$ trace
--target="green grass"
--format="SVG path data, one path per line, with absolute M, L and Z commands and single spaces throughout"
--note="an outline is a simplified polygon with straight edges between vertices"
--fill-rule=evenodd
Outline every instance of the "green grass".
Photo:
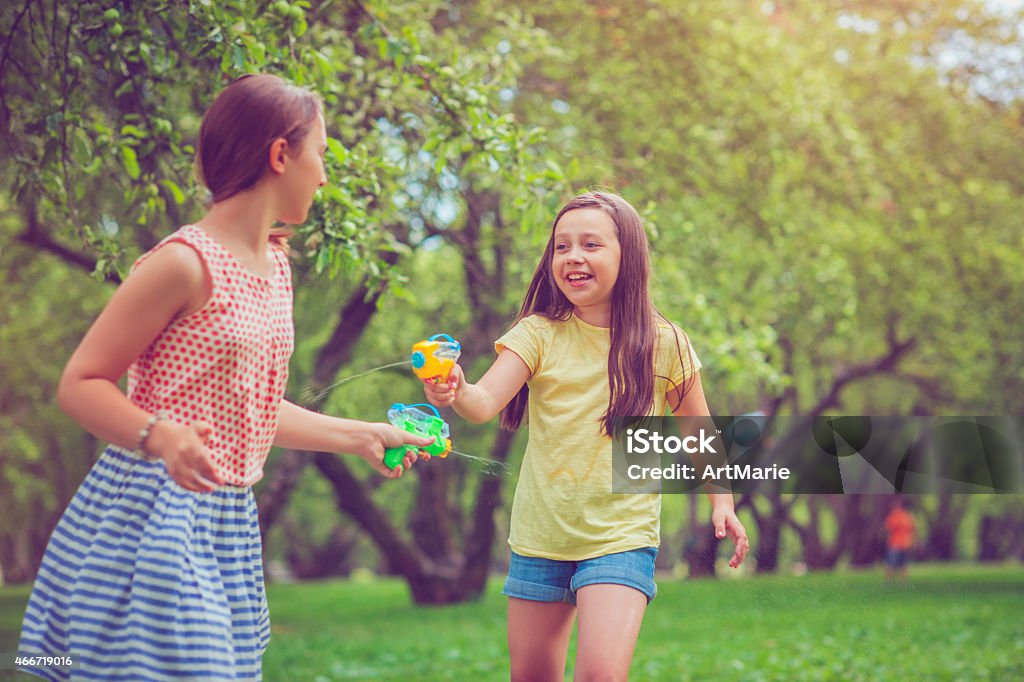
M 1018 564 L 999 567 L 955 566 L 913 566 L 908 583 L 886 584 L 880 571 L 695 582 L 660 580 L 659 597 L 648 610 L 632 665 L 633 680 L 931 680 L 1024 680 L 1024 572 Z M 412 607 L 404 582 L 384 580 L 364 583 L 339 581 L 271 586 L 269 594 L 274 636 L 264 660 L 265 679 L 270 681 L 399 680 L 504 680 L 509 677 L 505 637 L 505 601 L 496 580 L 480 603 L 439 608 Z M 27 588 L 0 588 L 0 652 L 14 650 Z

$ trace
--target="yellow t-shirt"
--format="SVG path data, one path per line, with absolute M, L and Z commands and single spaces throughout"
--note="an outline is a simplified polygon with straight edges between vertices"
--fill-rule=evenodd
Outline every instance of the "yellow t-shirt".
M 505 348 L 516 353 L 530 369 L 528 418 L 529 438 L 512 507 L 509 545 L 518 555 L 576 561 L 614 553 L 659 545 L 660 494 L 612 494 L 612 440 L 602 433 L 600 419 L 607 409 L 610 391 L 607 366 L 611 330 L 591 325 L 572 315 L 567 321 L 556 321 L 535 315 L 525 318 L 494 343 L 498 354 Z M 687 339 L 679 328 L 657 319 L 658 341 L 655 352 L 654 414 L 665 414 L 665 392 L 689 379 L 701 366 L 699 359 L 687 350 Z

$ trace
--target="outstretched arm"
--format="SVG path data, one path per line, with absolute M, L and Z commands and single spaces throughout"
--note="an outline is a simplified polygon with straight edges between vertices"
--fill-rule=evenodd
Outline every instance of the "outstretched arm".
M 415 455 L 407 455 L 401 466 L 390 469 L 382 463 L 386 448 L 407 444 L 424 447 L 432 443 L 434 439 L 418 436 L 384 423 L 373 423 L 334 417 L 309 410 L 282 399 L 277 432 L 274 441 L 274 445 L 290 449 L 325 452 L 351 453 L 364 459 L 379 472 L 391 478 L 398 477 L 416 461 Z
M 494 418 L 512 399 L 519 391 L 530 377 L 530 369 L 522 359 L 513 351 L 504 349 L 481 379 L 475 384 L 468 383 L 460 366 L 456 364 L 449 376 L 448 383 L 435 385 L 428 382 L 424 384 L 426 396 L 429 402 L 439 407 L 452 406 L 458 414 L 469 421 L 476 423 L 484 423 Z
M 745 529 L 736 515 L 732 493 L 717 493 L 707 492 L 712 504 L 712 521 L 717 539 L 728 537 L 734 542 L 735 552 L 728 564 L 733 568 L 737 568 L 744 560 L 749 551 L 749 543 Z M 689 391 L 680 399 L 681 386 L 667 393 L 666 397 L 668 404 L 674 406 L 673 413 L 679 422 L 681 431 L 687 432 L 691 425 L 685 418 L 690 417 L 709 417 L 710 413 L 702 386 L 700 373 L 698 372 Z

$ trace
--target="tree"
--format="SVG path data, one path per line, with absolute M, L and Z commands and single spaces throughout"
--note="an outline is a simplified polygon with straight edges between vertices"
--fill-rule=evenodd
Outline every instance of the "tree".
M 997 497 L 982 515 L 979 522 L 977 560 L 985 562 L 1001 561 L 1013 558 L 1024 560 L 1024 506 L 1018 497 Z
M 69 419 L 55 406 L 55 385 L 70 348 L 84 332 L 85 320 L 95 315 L 103 299 L 103 285 L 63 268 L 53 267 L 44 259 L 36 258 L 30 248 L 14 241 L 18 213 L 3 209 L 0 221 L 0 271 L 3 279 L 0 289 L 0 427 L 0 513 L 0 573 L 5 581 L 20 582 L 33 578 L 45 543 L 76 486 L 95 460 L 96 443 L 92 437 L 78 429 L 69 428 Z M 0 197 L 0 207 L 6 209 L 5 200 Z

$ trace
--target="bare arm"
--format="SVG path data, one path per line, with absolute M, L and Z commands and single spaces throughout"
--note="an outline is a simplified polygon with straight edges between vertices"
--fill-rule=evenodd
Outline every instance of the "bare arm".
M 712 505 L 712 521 L 716 534 L 719 539 L 729 536 L 735 544 L 735 552 L 728 564 L 735 569 L 743 562 L 749 550 L 749 543 L 745 529 L 736 515 L 732 493 L 716 493 L 708 491 L 708 496 Z M 710 417 L 710 412 L 702 386 L 700 373 L 698 372 L 690 389 L 679 402 L 682 386 L 665 393 L 668 404 L 674 406 L 673 413 L 679 423 L 681 432 L 686 433 L 692 429 L 692 421 L 687 420 L 688 417 Z
M 427 400 L 439 408 L 451 405 L 460 416 L 474 423 L 484 423 L 494 418 L 515 396 L 530 377 L 529 366 L 514 352 L 505 348 L 481 379 L 475 384 L 468 383 L 460 366 L 456 364 L 450 374 L 448 384 L 438 384 L 424 383 Z
M 415 455 L 407 455 L 402 467 L 389 469 L 382 463 L 385 449 L 405 444 L 426 446 L 434 441 L 430 438 L 420 437 L 384 423 L 373 423 L 339 418 L 314 412 L 283 399 L 281 405 L 278 426 L 274 441 L 275 446 L 299 450 L 348 453 L 362 457 L 379 472 L 390 477 L 397 477 L 415 461 Z
M 172 321 L 203 293 L 205 272 L 196 254 L 187 246 L 171 243 L 151 256 L 121 285 L 73 353 L 62 375 L 57 394 L 59 405 L 86 429 L 102 440 L 128 448 L 135 448 L 138 434 L 150 415 L 129 402 L 117 384 L 129 366 Z
M 151 415 L 129 401 L 117 384 L 129 366 L 176 317 L 199 309 L 210 296 L 210 282 L 198 255 L 187 245 L 170 243 L 147 259 L 118 289 L 72 355 L 62 375 L 57 396 L 60 406 L 87 430 L 102 440 L 130 449 L 137 448 L 139 434 Z M 182 425 L 166 420 L 156 422 L 145 444 L 147 451 L 165 460 L 169 473 L 183 487 L 198 491 L 212 490 L 219 481 L 205 445 L 211 429 L 205 424 Z

